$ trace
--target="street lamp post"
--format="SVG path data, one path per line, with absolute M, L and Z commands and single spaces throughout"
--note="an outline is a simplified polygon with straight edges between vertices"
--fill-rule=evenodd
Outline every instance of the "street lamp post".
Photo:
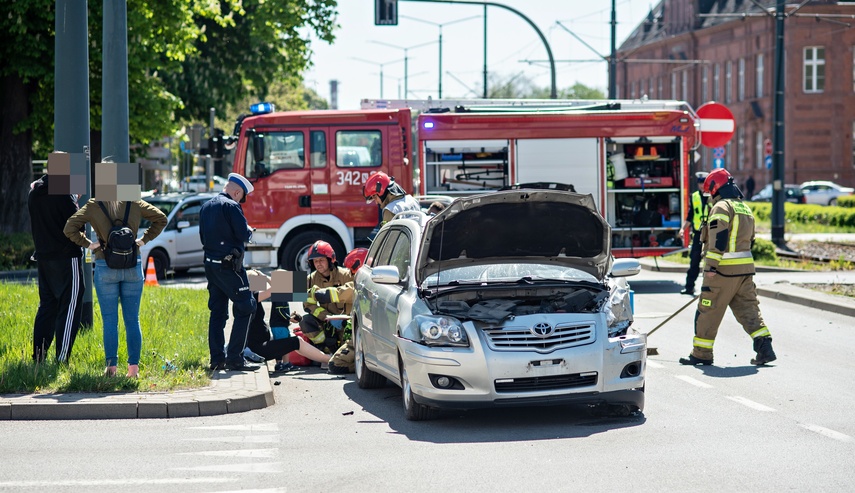
M 352 57 L 354 60 L 375 65 L 379 66 L 380 88 L 380 98 L 382 99 L 384 98 L 383 93 L 384 93 L 383 86 L 383 78 L 384 80 L 383 69 L 384 65 L 387 65 L 399 62 L 405 59 L 400 59 L 392 61 L 380 63 L 373 61 L 360 58 L 356 57 Z
M 445 25 L 449 25 L 482 17 L 480 16 L 472 16 L 442 23 L 438 23 L 399 14 L 399 18 L 403 18 L 436 26 L 439 28 L 438 45 L 438 68 L 439 72 L 438 89 L 438 98 L 442 100 L 442 76 L 443 72 L 442 67 L 442 27 Z
M 408 52 L 409 50 L 425 46 L 435 43 L 437 41 L 432 41 L 406 47 L 384 42 L 373 40 L 369 42 L 403 50 L 404 52 L 404 87 L 405 99 L 408 92 L 408 82 L 407 78 L 408 70 Z

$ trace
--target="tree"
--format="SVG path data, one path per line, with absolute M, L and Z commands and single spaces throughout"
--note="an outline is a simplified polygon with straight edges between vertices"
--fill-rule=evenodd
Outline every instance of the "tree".
M 310 47 L 306 27 L 325 42 L 333 41 L 336 0 L 164 0 L 156 2 L 145 0 L 127 0 L 129 125 L 130 142 L 146 144 L 165 135 L 171 135 L 188 120 L 208 117 L 209 107 L 228 108 L 248 94 L 266 94 L 272 82 L 300 76 L 309 65 Z M 25 208 L 27 184 L 32 178 L 31 161 L 34 155 L 43 158 L 53 150 L 54 46 L 55 0 L 13 0 L 0 6 L 0 143 L 0 190 L 6 206 L 0 210 L 0 233 L 29 230 L 29 218 Z M 89 0 L 89 46 L 91 153 L 93 160 L 100 160 L 102 1 Z
M 520 71 L 516 75 L 506 76 L 490 74 L 488 97 L 492 99 L 549 99 L 551 90 L 546 87 L 538 87 Z M 573 86 L 558 90 L 558 99 L 605 99 L 606 95 L 601 90 L 589 87 L 577 81 Z

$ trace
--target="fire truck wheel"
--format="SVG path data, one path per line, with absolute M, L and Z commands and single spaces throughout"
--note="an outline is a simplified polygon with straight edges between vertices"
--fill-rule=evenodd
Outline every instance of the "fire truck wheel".
M 307 258 L 309 250 L 314 242 L 321 240 L 328 242 L 335 250 L 337 259 L 339 263 L 343 262 L 346 253 L 343 246 L 338 238 L 328 233 L 315 231 L 306 231 L 295 236 L 281 249 L 280 268 L 291 271 L 300 271 L 309 272 L 309 266 Z

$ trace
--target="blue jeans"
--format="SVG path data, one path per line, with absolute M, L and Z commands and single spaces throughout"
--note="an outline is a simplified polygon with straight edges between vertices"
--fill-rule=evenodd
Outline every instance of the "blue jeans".
M 144 280 L 141 262 L 138 258 L 136 267 L 125 269 L 115 269 L 109 268 L 104 260 L 100 259 L 95 260 L 94 284 L 96 291 L 103 323 L 103 331 L 104 347 L 107 366 L 116 366 L 118 361 L 118 307 L 121 300 L 123 318 L 125 327 L 128 353 L 128 365 L 139 365 L 142 337 L 139 319 L 139 313 Z

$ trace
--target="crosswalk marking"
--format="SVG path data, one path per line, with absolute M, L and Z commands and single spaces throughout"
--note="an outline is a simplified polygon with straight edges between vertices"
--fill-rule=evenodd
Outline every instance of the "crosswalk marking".
M 190 471 L 213 472 L 227 472 L 250 473 L 279 473 L 284 472 L 282 462 L 274 462 L 272 463 L 258 463 L 236 464 L 221 464 L 192 467 L 185 467 L 171 468 L 172 471 Z
M 817 433 L 826 437 L 834 439 L 839 441 L 848 443 L 853 441 L 853 438 L 850 436 L 827 428 L 816 425 L 804 423 L 799 423 L 799 427 L 800 426 L 810 431 Z
M 183 440 L 190 441 L 210 441 L 214 442 L 237 443 L 279 443 L 281 438 L 277 435 L 250 435 L 248 436 L 229 436 L 217 437 L 195 438 L 188 438 Z
M 750 400 L 746 398 L 739 396 L 727 396 L 728 399 L 746 406 L 747 407 L 760 411 L 767 412 L 775 412 L 774 409 Z
M 278 424 L 274 423 L 269 423 L 267 424 L 235 425 L 210 426 L 190 427 L 187 429 L 196 430 L 224 430 L 245 431 L 256 432 L 254 431 L 273 432 L 278 432 L 279 430 Z
M 704 388 L 713 388 L 713 386 L 711 385 L 691 377 L 683 375 L 676 375 L 676 378 L 686 382 L 697 387 Z
M 653 361 L 648 358 L 647 361 L 647 366 L 653 368 L 658 368 L 656 369 L 663 368 L 665 366 L 660 363 Z
M 123 479 L 60 480 L 52 481 L 48 480 L 40 481 L 0 481 L 0 489 L 13 488 L 37 488 L 42 487 L 47 488 L 67 486 L 72 487 L 128 486 L 167 485 L 180 485 L 233 482 L 238 478 L 145 478 L 135 479 L 125 478 Z
M 217 450 L 179 453 L 178 455 L 195 455 L 219 457 L 234 457 L 257 458 L 275 458 L 278 454 L 278 449 L 271 448 L 269 449 L 250 449 L 228 450 Z

